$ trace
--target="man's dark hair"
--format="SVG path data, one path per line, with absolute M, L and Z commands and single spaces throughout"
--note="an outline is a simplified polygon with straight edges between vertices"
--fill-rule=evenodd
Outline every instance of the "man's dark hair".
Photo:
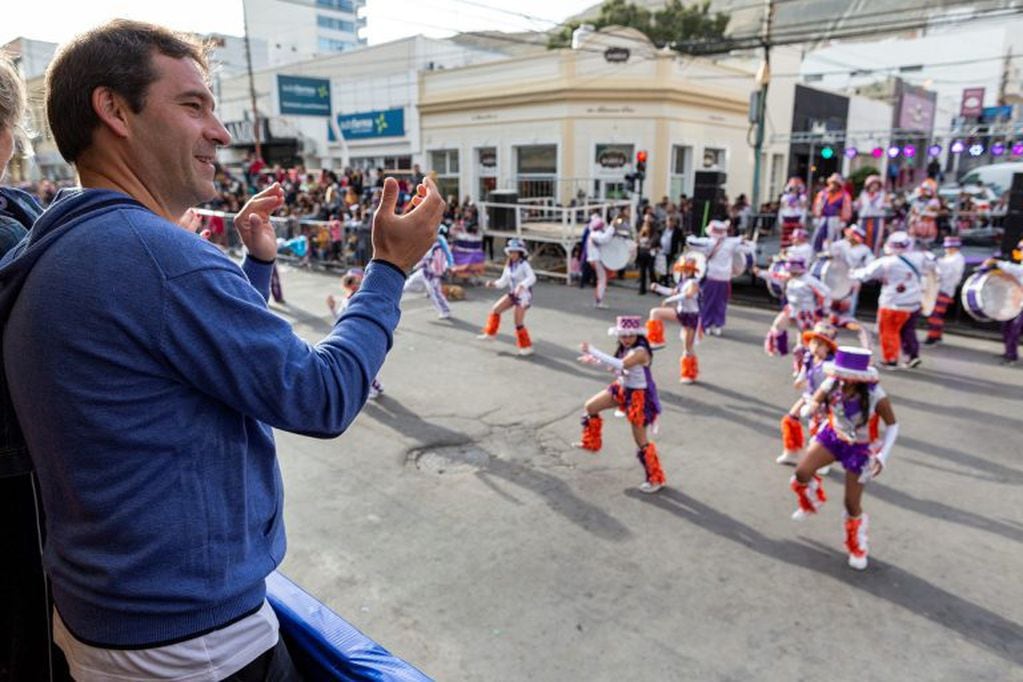
M 159 77 L 153 65 L 153 55 L 160 54 L 177 59 L 193 59 L 204 73 L 208 73 L 208 48 L 190 36 L 148 23 L 117 19 L 79 36 L 62 47 L 47 70 L 46 81 L 46 104 L 47 118 L 59 151 L 70 164 L 91 146 L 93 132 L 101 122 L 91 102 L 92 94 L 97 87 L 107 87 L 125 99 L 133 112 L 138 113 L 143 109 L 148 88 Z

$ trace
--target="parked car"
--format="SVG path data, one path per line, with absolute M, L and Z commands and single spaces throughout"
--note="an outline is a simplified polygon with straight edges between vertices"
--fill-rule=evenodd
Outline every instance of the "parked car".
M 1010 190 L 1014 173 L 1023 173 L 1023 162 L 1006 162 L 976 167 L 966 173 L 960 180 L 960 186 L 983 185 L 992 189 L 997 197 Z

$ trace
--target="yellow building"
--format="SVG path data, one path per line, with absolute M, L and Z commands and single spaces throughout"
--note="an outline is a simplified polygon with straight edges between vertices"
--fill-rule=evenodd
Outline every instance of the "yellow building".
M 680 58 L 675 52 L 659 51 L 641 34 L 633 29 L 613 28 L 589 35 L 574 49 L 560 49 L 490 63 L 427 73 L 420 79 L 419 106 L 422 148 L 427 167 L 436 171 L 443 192 L 483 200 L 492 189 L 516 190 L 520 198 L 549 197 L 562 204 L 585 198 L 614 198 L 623 194 L 638 151 L 649 152 L 642 196 L 658 201 L 665 195 L 676 201 L 682 193 L 692 197 L 698 185 L 719 180 L 731 200 L 751 189 L 753 152 L 747 141 L 749 94 L 753 75 L 747 70 L 722 66 L 703 59 Z

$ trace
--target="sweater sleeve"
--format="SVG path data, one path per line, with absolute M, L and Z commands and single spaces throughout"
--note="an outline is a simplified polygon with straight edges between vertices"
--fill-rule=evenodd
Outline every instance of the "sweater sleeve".
M 359 412 L 368 397 L 369 388 L 393 342 L 393 331 L 398 324 L 403 278 L 396 270 L 373 262 L 367 269 L 365 279 L 330 333 L 314 346 L 297 337 L 288 323 L 270 312 L 261 297 L 237 268 L 207 267 L 167 280 L 164 291 L 160 352 L 163 360 L 180 380 L 251 417 L 277 428 L 319 437 L 333 437 L 343 432 Z
M 242 269 L 253 288 L 263 297 L 264 301 L 268 301 L 270 294 L 270 285 L 274 263 L 257 260 L 247 255 L 242 265 Z

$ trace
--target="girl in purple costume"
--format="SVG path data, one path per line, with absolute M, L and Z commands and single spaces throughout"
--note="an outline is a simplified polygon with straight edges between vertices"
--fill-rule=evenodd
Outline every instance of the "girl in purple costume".
M 812 414 L 823 405 L 827 412 L 829 422 L 819 430 L 789 484 L 797 496 L 799 505 L 792 518 L 800 520 L 818 511 L 826 498 L 817 469 L 838 460 L 845 469 L 845 531 L 849 566 L 860 571 L 867 567 L 867 537 L 868 517 L 862 512 L 861 499 L 865 483 L 880 474 L 886 464 L 898 433 L 898 425 L 889 399 L 878 383 L 877 369 L 869 365 L 871 356 L 869 350 L 853 347 L 839 347 L 834 361 L 824 364 L 824 372 L 828 377 L 802 410 L 804 414 Z M 871 447 L 878 439 L 878 427 L 881 420 L 885 423 L 884 439 L 879 448 Z
M 780 464 L 798 464 L 803 455 L 804 443 L 804 435 L 801 420 L 801 411 L 805 404 L 813 400 L 814 395 L 827 378 L 824 372 L 824 364 L 833 360 L 837 347 L 837 328 L 825 322 L 819 322 L 811 331 L 803 332 L 800 352 L 794 352 L 795 388 L 801 391 L 801 395 L 781 421 L 781 432 L 783 444 L 783 452 L 775 461 Z M 815 435 L 826 420 L 827 416 L 825 410 L 820 409 L 808 417 L 808 430 L 811 437 Z M 821 475 L 827 475 L 830 469 L 828 464 L 817 471 Z
M 666 482 L 654 442 L 648 439 L 647 428 L 653 426 L 656 433 L 656 421 L 661 409 L 656 387 L 650 369 L 652 352 L 645 336 L 645 328 L 640 316 L 619 316 L 615 327 L 609 328 L 609 334 L 618 337 L 618 345 L 613 357 L 583 342 L 579 362 L 605 367 L 619 375 L 615 382 L 586 401 L 582 424 L 583 430 L 581 440 L 576 447 L 596 452 L 602 448 L 602 411 L 617 407 L 627 416 L 637 448 L 637 456 L 645 471 L 645 480 L 639 487 L 640 492 L 653 493 L 661 489 Z

